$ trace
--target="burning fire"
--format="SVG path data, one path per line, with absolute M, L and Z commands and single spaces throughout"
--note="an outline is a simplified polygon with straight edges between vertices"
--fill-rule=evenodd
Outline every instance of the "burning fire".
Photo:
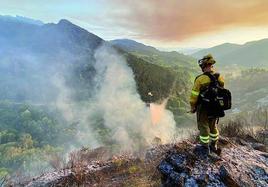
M 152 125 L 157 125 L 160 121 L 163 116 L 164 112 L 168 99 L 166 99 L 160 104 L 150 103 L 150 107 L 151 119 Z

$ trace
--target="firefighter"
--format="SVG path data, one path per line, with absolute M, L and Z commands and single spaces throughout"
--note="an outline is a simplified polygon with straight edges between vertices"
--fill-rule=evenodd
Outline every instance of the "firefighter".
M 205 108 L 199 101 L 199 96 L 200 92 L 208 87 L 211 81 L 209 76 L 202 74 L 197 76 L 194 83 L 190 97 L 191 113 L 195 113 L 196 111 L 198 129 L 200 134 L 199 135 L 199 140 L 201 144 L 196 150 L 199 154 L 208 155 L 213 152 L 219 155 L 221 150 L 217 147 L 217 143 L 219 138 L 219 133 L 216 122 L 219 118 L 215 118 L 208 115 L 209 110 L 214 110 L 211 108 Z M 213 58 L 211 54 L 208 54 L 198 61 L 198 63 L 203 73 L 210 73 L 214 75 L 218 81 L 219 84 L 222 88 L 224 85 L 224 81 L 222 76 L 214 72 L 213 65 L 217 62 Z

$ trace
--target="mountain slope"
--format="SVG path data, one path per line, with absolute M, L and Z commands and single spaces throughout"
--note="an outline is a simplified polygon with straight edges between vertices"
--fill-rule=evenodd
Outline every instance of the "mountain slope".
M 268 46 L 268 39 L 261 39 L 263 40 L 254 41 L 246 43 L 242 45 L 232 44 L 228 43 L 217 46 L 207 49 L 201 50 L 191 55 L 196 58 L 200 58 L 205 55 L 209 53 L 211 53 L 216 59 L 219 63 L 218 65 L 223 67 L 227 65 L 236 65 L 244 67 L 268 67 L 268 52 L 267 54 Z
M 92 87 L 92 76 L 94 76 L 94 70 L 90 62 L 94 62 L 94 50 L 104 42 L 101 38 L 77 26 L 66 20 L 62 20 L 57 24 L 52 24 L 36 25 L 27 23 L 23 21 L 0 19 L 0 54 L 1 90 L 1 95 L 0 99 L 8 99 L 19 102 L 23 101 L 44 102 L 50 102 L 55 100 L 59 88 L 55 87 L 55 81 L 59 76 L 64 77 L 68 85 L 75 90 L 80 90 L 80 96 L 74 97 L 88 97 L 89 93 L 85 88 Z
M 194 66 L 195 62 L 195 59 L 189 56 L 184 55 L 180 53 L 174 51 L 172 52 L 166 52 L 160 51 L 153 47 L 144 45 L 144 44 L 136 42 L 136 41 L 125 39 L 117 39 L 119 40 L 114 40 L 110 41 L 113 45 L 132 54 L 145 60 L 151 63 L 167 67 L 171 67 L 176 69 L 178 70 L 182 67 L 187 69 L 191 71 L 195 70 Z
M 23 21 L 11 20 L 0 19 L 0 37 L 1 51 L 11 53 L 14 49 L 18 51 L 42 53 L 48 53 L 49 56 L 52 53 L 56 55 L 60 50 L 73 53 L 79 52 L 91 52 L 91 50 L 97 47 L 103 40 L 97 36 L 77 26 L 66 20 L 60 20 L 57 24 L 49 23 L 51 24 L 37 25 L 31 24 Z

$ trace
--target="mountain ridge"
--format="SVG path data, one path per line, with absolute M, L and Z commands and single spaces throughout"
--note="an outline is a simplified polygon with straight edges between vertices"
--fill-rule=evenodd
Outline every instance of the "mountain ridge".
M 223 67 L 227 65 L 237 65 L 243 67 L 249 68 L 254 67 L 268 67 L 268 56 L 267 52 L 268 48 L 268 38 L 266 38 L 259 40 L 255 41 L 251 41 L 241 45 L 239 44 L 226 43 L 206 49 L 204 49 L 193 54 L 191 55 L 194 57 L 198 59 L 209 53 L 211 53 L 219 63 L 219 66 Z
M 138 42 L 134 40 L 128 39 L 117 39 L 109 41 L 110 42 L 114 45 L 115 45 L 121 48 L 127 48 L 128 51 L 132 51 L 133 49 L 133 51 L 137 50 L 140 51 L 153 52 L 157 52 L 157 49 L 151 46 L 146 45 L 142 43 Z
M 43 22 L 39 20 L 33 19 L 26 17 L 17 15 L 15 16 L 4 15 L 0 15 L 0 19 L 3 20 L 10 21 L 21 22 L 29 24 L 38 25 L 40 26 L 43 25 L 45 24 Z
M 178 70 L 181 68 L 185 68 L 191 71 L 196 71 L 196 66 L 194 66 L 195 62 L 195 59 L 188 55 L 185 55 L 181 53 L 175 51 L 169 52 L 161 51 L 151 46 L 146 45 L 142 43 L 136 42 L 135 40 L 125 39 L 119 39 L 110 41 L 112 45 L 117 47 L 145 60 L 151 63 L 163 66 L 171 67 Z

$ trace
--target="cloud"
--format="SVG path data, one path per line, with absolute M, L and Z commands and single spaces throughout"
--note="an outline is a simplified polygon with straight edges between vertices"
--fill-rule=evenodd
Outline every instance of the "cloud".
M 166 42 L 176 42 L 206 33 L 220 31 L 223 29 L 230 27 L 253 26 L 266 26 L 268 23 L 268 1 L 264 0 L 258 0 L 254 1 L 248 0 L 239 0 L 235 1 L 227 0 L 217 0 L 213 1 L 209 0 L 169 0 L 167 1 L 157 0 L 137 1 L 127 0 L 113 0 L 109 2 L 112 10 L 108 12 L 110 20 L 112 17 L 115 24 L 137 33 L 140 39 L 147 39 Z

